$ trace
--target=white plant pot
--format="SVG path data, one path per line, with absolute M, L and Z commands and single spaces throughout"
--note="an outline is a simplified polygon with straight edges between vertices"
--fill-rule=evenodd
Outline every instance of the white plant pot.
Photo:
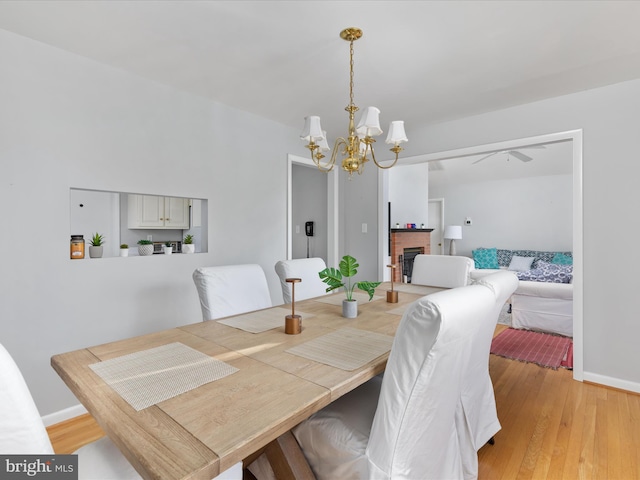
M 129 253 L 129 249 L 127 248 L 121 248 L 120 251 L 120 257 L 128 257 Z
M 164 252 L 165 255 L 169 255 L 172 254 L 172 246 L 163 246 Z
M 103 254 L 103 246 L 89 246 L 89 252 L 90 258 L 101 258 Z
M 358 304 L 357 300 L 348 300 L 344 299 L 342 305 L 342 313 L 343 317 L 348 318 L 356 318 L 358 314 Z
M 182 247 L 182 253 L 194 253 L 195 251 L 195 245 L 193 244 L 183 244 Z
M 154 248 L 154 244 L 149 244 L 151 245 L 138 245 L 138 252 L 139 256 L 149 256 L 153 255 Z

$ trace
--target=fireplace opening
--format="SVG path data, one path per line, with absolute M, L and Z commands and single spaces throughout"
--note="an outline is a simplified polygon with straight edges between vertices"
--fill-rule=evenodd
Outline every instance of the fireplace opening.
M 411 283 L 411 279 L 412 275 L 413 265 L 415 257 L 420 254 L 424 254 L 424 247 L 409 247 L 403 249 L 403 255 L 400 256 L 400 263 L 402 266 L 402 272 L 403 278 L 407 283 Z

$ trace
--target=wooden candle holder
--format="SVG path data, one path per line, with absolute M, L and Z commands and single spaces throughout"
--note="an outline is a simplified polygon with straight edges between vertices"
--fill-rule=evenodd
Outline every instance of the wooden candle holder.
M 395 272 L 394 271 L 397 267 L 395 264 L 386 265 L 391 269 L 391 290 L 387 292 L 387 302 L 390 303 L 398 303 L 398 292 L 393 290 L 393 280 Z
M 301 278 L 286 278 L 285 280 L 287 283 L 291 283 L 292 299 L 291 305 L 292 309 L 292 314 L 285 317 L 285 334 L 301 334 L 302 317 L 295 314 L 295 283 L 301 282 Z

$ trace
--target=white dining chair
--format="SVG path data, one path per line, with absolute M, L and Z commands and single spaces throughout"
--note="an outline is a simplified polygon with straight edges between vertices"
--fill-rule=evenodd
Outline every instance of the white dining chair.
M 22 455 L 45 455 L 54 454 L 54 450 L 29 389 L 16 363 L 4 346 L 0 343 L 0 453 Z M 78 478 L 90 480 L 118 480 L 141 479 L 141 477 L 111 440 L 107 436 L 82 447 L 73 454 L 78 455 Z M 243 474 L 241 461 L 217 476 L 214 480 L 241 480 Z
M 356 478 L 407 479 L 454 479 L 463 477 L 462 457 L 468 453 L 461 451 L 458 430 L 462 407 L 461 402 L 464 374 L 469 362 L 471 348 L 478 330 L 478 318 L 488 317 L 494 305 L 494 295 L 486 286 L 472 285 L 425 296 L 408 306 L 398 327 L 383 378 L 376 377 L 335 401 L 294 428 L 293 432 L 317 479 Z
M 463 422 L 468 428 L 461 431 L 462 435 L 466 430 L 467 434 L 461 436 L 461 442 L 468 444 L 473 448 L 464 449 L 469 455 L 463 458 L 466 476 L 472 478 L 478 475 L 477 454 L 471 454 L 472 450 L 476 452 L 490 440 L 501 428 L 497 413 L 493 384 L 489 372 L 489 360 L 491 344 L 500 312 L 509 298 L 518 287 L 519 281 L 516 275 L 512 272 L 503 271 L 487 275 L 474 283 L 486 287 L 494 294 L 493 308 L 486 317 L 478 317 L 477 321 L 479 325 L 475 340 L 471 348 L 469 365 L 464 372 L 462 399 Z
M 203 321 L 222 318 L 273 306 L 265 274 L 261 266 L 256 264 L 241 264 L 224 266 L 202 267 L 195 270 L 192 276 L 198 292 L 203 317 Z
M 292 300 L 290 284 L 286 282 L 286 278 L 299 278 L 303 280 L 295 285 L 295 297 L 297 301 L 320 296 L 327 294 L 326 290 L 327 286 L 319 277 L 319 272 L 326 269 L 326 262 L 321 258 L 304 258 L 302 259 L 282 260 L 275 263 L 275 270 L 279 277 L 283 295 L 284 303 L 290 304 Z
M 468 285 L 470 283 L 469 278 L 473 262 L 469 257 L 440 255 L 420 254 L 414 258 L 413 268 L 411 278 L 411 283 L 414 284 L 445 288 L 454 288 Z

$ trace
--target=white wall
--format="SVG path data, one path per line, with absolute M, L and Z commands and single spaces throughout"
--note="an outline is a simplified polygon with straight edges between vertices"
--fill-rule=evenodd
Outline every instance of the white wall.
M 431 126 L 413 127 L 410 138 L 418 151 L 433 153 L 484 144 L 578 129 L 583 129 L 583 163 L 582 176 L 583 198 L 584 308 L 584 379 L 611 384 L 619 387 L 640 391 L 640 351 L 637 347 L 640 330 L 635 302 L 638 273 L 627 264 L 637 250 L 634 235 L 615 236 L 615 249 L 612 248 L 612 229 L 619 225 L 634 225 L 640 198 L 637 180 L 640 176 L 640 164 L 637 160 L 640 144 L 638 113 L 640 109 L 640 80 L 636 80 Z
M 437 198 L 444 198 L 446 224 L 461 225 L 463 230 L 462 239 L 456 241 L 457 254 L 471 257 L 473 249 L 481 247 L 494 247 L 506 249 L 525 249 L 545 251 L 572 251 L 572 175 L 556 175 L 552 176 L 457 184 L 441 187 L 431 186 L 431 195 Z M 464 220 L 469 216 L 472 220 L 472 225 L 466 226 Z
M 428 213 L 429 185 L 428 165 L 425 163 L 412 165 L 397 165 L 388 171 L 389 181 L 389 200 L 391 204 L 391 221 L 392 229 L 398 222 L 401 228 L 405 228 L 407 223 L 415 223 L 419 228 L 421 224 L 428 225 Z
M 72 235 L 79 234 L 84 235 L 85 247 L 85 259 L 89 257 L 89 247 L 91 239 L 96 232 L 103 236 L 103 258 L 119 256 L 120 234 L 119 195 L 112 192 L 99 192 L 83 190 L 70 189 L 70 231 Z
M 199 303 L 191 275 L 198 266 L 239 263 L 258 263 L 265 269 L 274 302 L 281 302 L 281 289 L 273 268 L 276 261 L 286 257 L 286 154 L 297 148 L 298 132 L 276 123 L 160 85 L 86 59 L 0 30 L 0 199 L 4 213 L 0 250 L 3 257 L 0 278 L 0 339 L 21 367 L 42 416 L 78 403 L 50 366 L 50 356 L 58 353 L 202 320 Z M 99 259 L 81 261 L 69 260 L 70 188 L 133 192 L 208 199 L 209 254 Z M 253 131 L 250 142 L 244 134 Z
M 378 231 L 379 227 L 378 208 L 378 177 L 380 170 L 371 162 L 367 162 L 362 174 L 353 174 L 351 181 L 348 174 L 340 169 L 339 174 L 339 205 L 340 227 L 339 258 L 347 254 L 355 257 L 359 264 L 358 273 L 355 278 L 356 281 L 380 281 L 378 267 Z M 362 230 L 362 224 L 366 224 L 366 234 Z M 337 268 L 339 265 L 328 265 Z

